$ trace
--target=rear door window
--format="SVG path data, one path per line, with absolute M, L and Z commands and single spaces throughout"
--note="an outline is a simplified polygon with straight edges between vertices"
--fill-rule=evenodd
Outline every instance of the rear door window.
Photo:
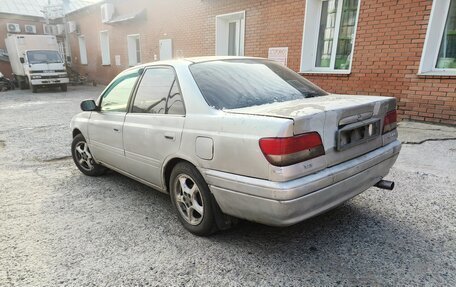
M 175 79 L 169 95 L 168 100 L 166 104 L 166 110 L 168 114 L 170 114 L 185 115 L 185 111 L 184 104 L 180 89 L 178 84 L 177 79 Z
M 235 109 L 277 102 L 282 102 L 306 98 L 326 95 L 327 93 L 298 74 L 278 63 L 266 60 L 246 59 L 240 60 L 227 60 L 211 61 L 192 64 L 190 68 L 192 74 L 203 96 L 208 104 L 217 109 Z
M 146 70 L 142 78 L 137 90 L 132 109 L 133 113 L 171 114 L 185 114 L 184 110 L 184 106 L 181 94 L 173 68 L 163 67 L 155 67 Z

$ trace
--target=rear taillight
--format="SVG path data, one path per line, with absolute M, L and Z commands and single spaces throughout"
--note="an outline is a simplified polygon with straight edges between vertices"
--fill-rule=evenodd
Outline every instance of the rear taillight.
M 260 147 L 267 160 L 273 165 L 278 166 L 286 166 L 305 161 L 325 154 L 324 149 L 320 135 L 316 132 L 312 132 L 291 137 L 279 138 L 262 138 L 259 142 Z
M 397 126 L 397 114 L 396 110 L 391 110 L 393 111 L 388 112 L 384 118 L 383 129 L 383 134 L 395 129 Z

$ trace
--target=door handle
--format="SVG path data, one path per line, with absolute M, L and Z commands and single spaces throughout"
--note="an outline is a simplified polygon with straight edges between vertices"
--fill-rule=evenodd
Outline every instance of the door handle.
M 114 127 L 113 131 L 118 132 L 119 132 L 119 129 L 115 128 Z
M 164 135 L 165 139 L 173 140 L 173 142 L 175 138 L 175 134 L 173 133 L 165 133 Z

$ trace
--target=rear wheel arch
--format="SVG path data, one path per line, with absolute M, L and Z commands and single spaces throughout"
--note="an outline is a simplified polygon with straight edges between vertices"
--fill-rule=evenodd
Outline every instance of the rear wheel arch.
M 172 158 L 165 163 L 163 170 L 163 180 L 165 189 L 169 194 L 170 189 L 169 188 L 170 182 L 170 178 L 172 171 L 177 164 L 181 162 L 185 162 L 190 164 L 194 166 L 196 168 L 195 164 L 185 159 L 178 157 L 174 157 L 176 158 Z
M 209 188 L 210 199 L 208 203 L 211 207 L 213 213 L 211 214 L 214 216 L 215 224 L 218 230 L 225 230 L 230 228 L 236 224 L 238 220 L 237 219 L 223 213 L 220 208 L 215 198 Z M 171 177 L 173 170 L 178 164 L 182 163 L 186 163 L 194 167 L 200 174 L 202 178 L 206 185 L 208 184 L 205 181 L 204 177 L 194 163 L 188 160 L 183 158 L 175 157 L 166 162 L 163 171 L 163 177 L 166 191 L 170 194 L 171 198 L 173 196 L 170 187 L 171 182 Z

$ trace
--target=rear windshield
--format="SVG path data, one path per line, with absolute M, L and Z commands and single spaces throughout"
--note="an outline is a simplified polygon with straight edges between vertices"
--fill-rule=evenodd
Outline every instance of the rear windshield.
M 328 94 L 296 73 L 278 63 L 266 60 L 248 59 L 242 59 L 240 60 L 221 60 L 197 63 L 190 66 L 191 72 L 203 96 L 209 105 L 217 109 L 234 109 L 267 104 L 277 102 L 282 102 L 325 95 Z

